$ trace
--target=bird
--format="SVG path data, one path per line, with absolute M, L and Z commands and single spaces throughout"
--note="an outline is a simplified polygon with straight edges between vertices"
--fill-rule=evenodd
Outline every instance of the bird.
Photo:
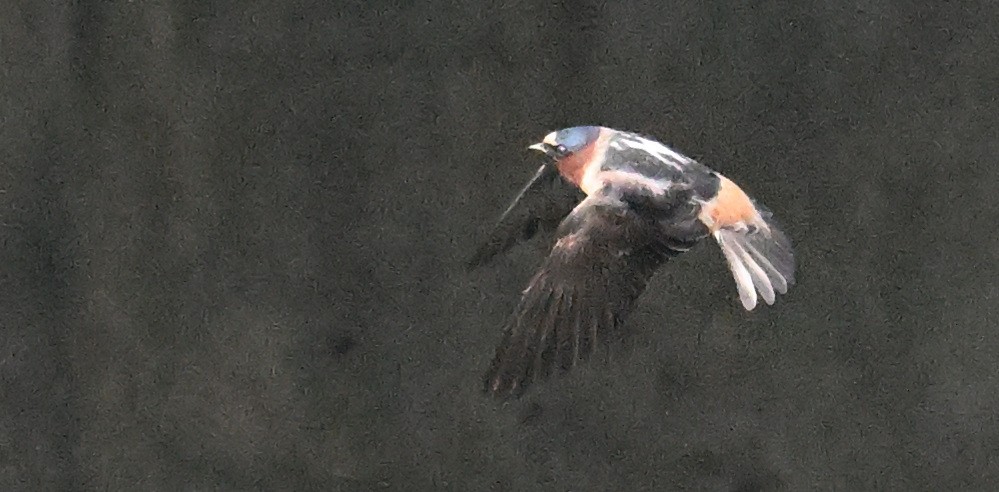
M 483 392 L 502 399 L 521 397 L 534 383 L 571 371 L 614 338 L 655 273 L 667 262 L 711 237 L 720 248 L 744 310 L 753 311 L 761 299 L 770 306 L 795 283 L 794 247 L 771 211 L 729 178 L 647 134 L 587 124 L 552 131 L 527 149 L 543 154 L 543 163 L 502 214 L 466 262 L 468 272 L 483 266 L 515 246 L 542 235 L 551 249 L 522 292 L 517 306 L 504 325 L 501 339 L 483 379 Z

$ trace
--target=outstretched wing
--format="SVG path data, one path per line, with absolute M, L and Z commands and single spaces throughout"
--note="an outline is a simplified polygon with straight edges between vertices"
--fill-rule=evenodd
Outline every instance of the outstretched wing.
M 637 209 L 626 199 L 620 199 L 621 191 L 608 188 L 583 200 L 559 226 L 557 243 L 524 292 L 517 308 L 506 324 L 503 337 L 485 377 L 485 391 L 499 397 L 517 396 L 533 382 L 547 377 L 555 371 L 566 372 L 593 353 L 600 343 L 605 342 L 624 321 L 656 270 L 674 251 L 664 248 L 656 219 Z
M 527 183 L 493 227 L 486 239 L 479 246 L 465 266 L 470 270 L 487 263 L 496 256 L 508 250 L 516 244 L 533 238 L 539 231 L 552 232 L 584 197 L 581 191 L 567 183 L 560 177 L 556 168 L 552 165 L 545 164 L 540 167 L 531 181 Z

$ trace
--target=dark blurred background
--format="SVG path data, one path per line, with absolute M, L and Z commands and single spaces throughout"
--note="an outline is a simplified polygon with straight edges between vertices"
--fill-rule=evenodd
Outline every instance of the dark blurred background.
M 529 2 L 485 3 L 178 1 L 48 3 L 21 1 L 0 6 L 0 323 L 0 489 L 22 489 L 638 490 L 991 489 L 999 485 L 999 362 L 997 154 L 999 150 L 999 8 L 986 2 L 755 2 L 754 6 L 705 2 Z M 537 243 L 523 246 L 484 269 L 466 275 L 460 264 L 539 162 L 525 147 L 553 129 L 586 122 L 650 133 L 734 178 L 775 212 L 797 245 L 800 283 L 774 306 L 744 313 L 717 246 L 707 243 L 672 263 L 656 277 L 628 324 L 635 335 L 611 364 L 593 364 L 504 405 L 480 395 L 480 381 L 507 315 L 544 252 Z

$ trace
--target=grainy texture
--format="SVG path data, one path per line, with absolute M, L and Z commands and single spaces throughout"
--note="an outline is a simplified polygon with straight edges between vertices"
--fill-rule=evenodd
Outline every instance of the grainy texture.
M 994 27 L 999 8 L 988 2 L 766 2 L 749 5 L 553 2 L 410 6 L 412 2 L 164 2 L 7 2 L 0 9 L 0 422 L 0 489 L 101 489 L 269 488 L 371 490 L 630 490 L 991 489 L 999 483 L 999 338 L 998 223 L 999 33 Z M 462 264 L 485 229 L 539 164 L 524 147 L 553 129 L 588 122 L 650 133 L 733 178 L 774 211 L 796 244 L 799 283 L 773 307 L 744 313 L 717 247 L 701 247 L 670 263 L 653 281 L 627 326 L 634 335 L 608 365 L 597 363 L 502 406 L 478 393 L 503 321 L 543 253 L 530 244 L 469 275 Z

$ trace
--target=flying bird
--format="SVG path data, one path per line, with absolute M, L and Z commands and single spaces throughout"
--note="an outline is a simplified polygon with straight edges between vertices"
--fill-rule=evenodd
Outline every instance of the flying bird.
M 572 369 L 610 339 L 625 320 L 659 266 L 711 236 L 718 245 L 732 274 L 741 305 L 751 312 L 761 299 L 770 305 L 794 283 L 795 262 L 792 245 L 770 211 L 726 177 L 649 136 L 600 126 L 580 126 L 556 130 L 528 148 L 543 153 L 547 159 L 516 197 L 466 264 L 469 270 L 484 265 L 516 245 L 541 234 L 550 236 L 551 251 L 529 282 L 513 314 L 508 319 L 491 364 L 484 377 L 484 391 L 500 398 L 520 396 L 532 383 Z

